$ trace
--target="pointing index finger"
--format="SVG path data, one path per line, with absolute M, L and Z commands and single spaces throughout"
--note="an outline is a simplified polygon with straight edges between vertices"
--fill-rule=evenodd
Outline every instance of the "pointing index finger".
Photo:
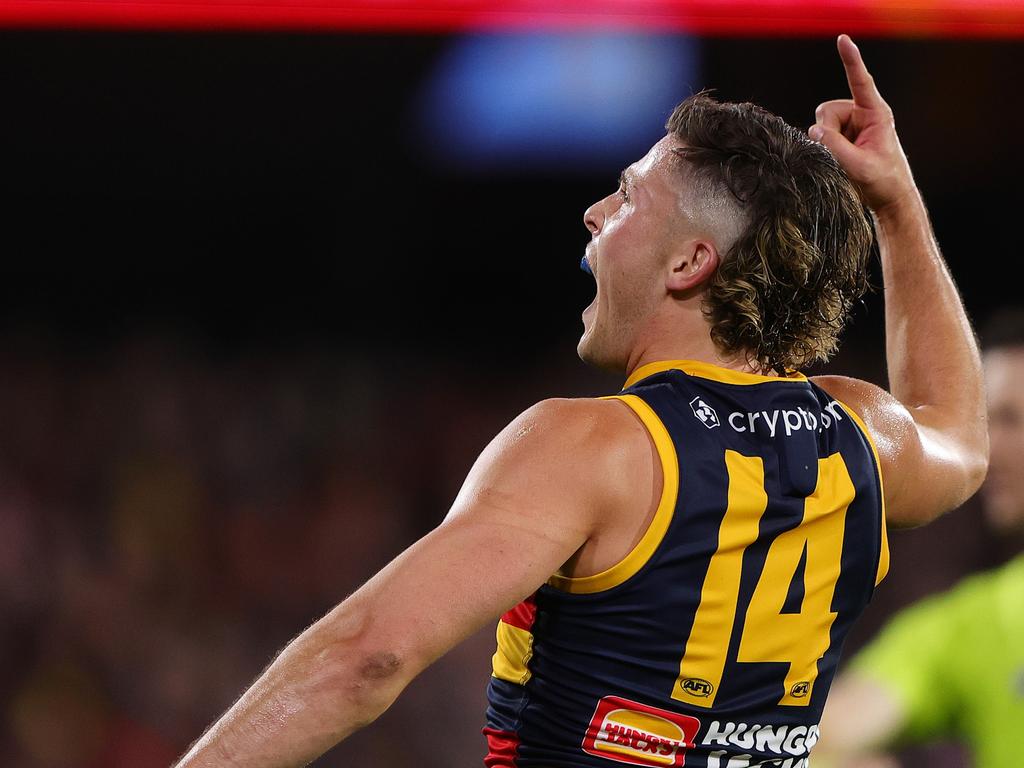
M 873 79 L 865 65 L 859 50 L 850 37 L 846 34 L 838 36 L 837 47 L 844 66 L 851 94 L 855 103 L 859 106 L 867 108 L 876 108 L 882 106 L 884 102 L 876 87 Z

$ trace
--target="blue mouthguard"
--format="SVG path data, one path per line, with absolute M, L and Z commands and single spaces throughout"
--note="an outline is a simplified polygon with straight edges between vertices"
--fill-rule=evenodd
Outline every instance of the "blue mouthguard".
M 593 272 L 585 255 L 581 260 L 580 266 L 581 270 L 590 275 L 593 276 Z

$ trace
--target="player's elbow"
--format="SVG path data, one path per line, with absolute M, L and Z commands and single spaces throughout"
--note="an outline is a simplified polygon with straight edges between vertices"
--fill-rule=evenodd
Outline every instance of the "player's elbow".
M 981 443 L 970 458 L 966 471 L 967 497 L 973 496 L 981 487 L 987 476 L 989 465 L 989 447 L 988 436 L 986 432 L 982 445 Z
M 963 426 L 957 429 L 930 427 L 920 428 L 920 460 L 912 478 L 902 494 L 905 498 L 899 506 L 902 510 L 895 520 L 889 515 L 889 521 L 897 527 L 915 527 L 929 523 L 964 504 L 979 490 L 987 474 L 989 462 L 989 443 L 987 430 L 983 422 L 979 425 Z
M 384 641 L 372 628 L 373 624 L 370 615 L 344 604 L 308 629 L 283 655 L 291 653 L 305 657 L 309 699 L 321 702 L 327 711 L 337 712 L 339 722 L 346 722 L 358 729 L 372 722 L 387 710 L 408 682 L 411 665 L 400 649 Z
M 365 725 L 375 720 L 391 706 L 407 683 L 404 672 L 407 665 L 404 659 L 394 651 L 382 649 L 362 649 L 356 651 L 351 665 L 344 669 L 344 684 L 359 714 L 360 726 Z
M 887 509 L 887 522 L 891 528 L 900 529 L 917 528 L 928 524 L 963 505 L 977 492 L 986 476 L 988 464 L 987 455 L 975 455 L 961 458 L 955 463 L 949 463 L 933 472 L 933 481 L 926 487 L 920 487 L 912 496 Z
M 328 650 L 320 655 L 320 669 L 317 675 L 319 688 L 324 700 L 331 702 L 344 721 L 359 729 L 373 722 L 389 708 L 406 684 L 403 674 L 406 664 L 400 655 L 388 650 L 354 647 L 346 643 Z
M 979 490 L 987 475 L 989 464 L 989 439 L 987 427 L 983 422 L 966 428 L 958 437 L 955 454 L 956 471 L 951 473 L 951 477 L 955 479 L 954 497 L 951 501 L 950 508 L 959 507 L 974 495 Z

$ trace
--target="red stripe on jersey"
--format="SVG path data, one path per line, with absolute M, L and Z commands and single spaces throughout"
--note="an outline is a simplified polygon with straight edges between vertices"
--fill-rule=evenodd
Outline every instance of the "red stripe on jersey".
M 531 594 L 530 596 L 503 615 L 500 620 L 505 623 L 526 631 L 530 631 L 535 620 L 536 614 L 535 594 Z
M 486 727 L 482 731 L 487 739 L 489 752 L 484 761 L 485 768 L 516 768 L 516 754 L 520 742 L 518 734 L 497 730 Z

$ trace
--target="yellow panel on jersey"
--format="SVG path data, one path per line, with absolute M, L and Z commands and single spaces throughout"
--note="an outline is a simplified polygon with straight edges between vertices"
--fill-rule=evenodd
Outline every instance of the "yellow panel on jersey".
M 881 523 L 881 532 L 880 553 L 877 573 L 875 583 L 876 588 L 883 581 L 888 572 L 890 564 L 890 553 L 887 535 L 887 527 L 885 511 L 884 490 L 884 482 L 882 477 L 880 460 L 876 444 L 866 425 L 855 411 L 843 402 L 837 401 L 843 410 L 852 418 L 866 438 L 871 448 L 878 474 L 882 510 Z
M 620 400 L 634 411 L 646 427 L 655 445 L 661 463 L 663 486 L 660 501 L 649 527 L 635 547 L 618 563 L 600 573 L 584 577 L 567 577 L 556 574 L 549 579 L 548 584 L 563 591 L 575 594 L 587 594 L 608 590 L 625 582 L 645 565 L 660 544 L 671 522 L 676 504 L 679 486 L 679 463 L 673 442 L 662 422 L 646 402 L 633 394 L 606 398 Z
M 831 627 L 836 616 L 831 607 L 840 570 L 847 509 L 855 497 L 855 489 L 842 457 L 838 453 L 818 461 L 818 480 L 816 489 L 805 501 L 803 520 L 801 524 L 782 533 L 772 542 L 761 574 L 749 603 L 737 658 L 741 662 L 789 662 L 780 706 L 808 706 L 818 674 L 818 661 L 829 648 Z M 798 613 L 783 613 L 789 587 L 796 575 L 805 552 L 804 596 Z
M 528 665 L 533 649 L 533 636 L 531 632 L 511 625 L 500 620 L 497 627 L 497 649 L 492 658 L 492 673 L 494 677 L 517 684 L 525 684 L 531 677 Z
M 679 669 L 679 675 L 671 694 L 671 698 L 702 708 L 711 708 L 714 704 L 726 662 L 736 611 L 744 554 L 748 546 L 757 540 L 760 520 L 767 507 L 768 499 L 764 486 L 763 460 L 759 457 L 748 457 L 731 450 L 725 450 L 725 461 L 729 480 L 727 509 L 720 529 L 717 550 L 712 558 L 701 593 L 701 599 Z

